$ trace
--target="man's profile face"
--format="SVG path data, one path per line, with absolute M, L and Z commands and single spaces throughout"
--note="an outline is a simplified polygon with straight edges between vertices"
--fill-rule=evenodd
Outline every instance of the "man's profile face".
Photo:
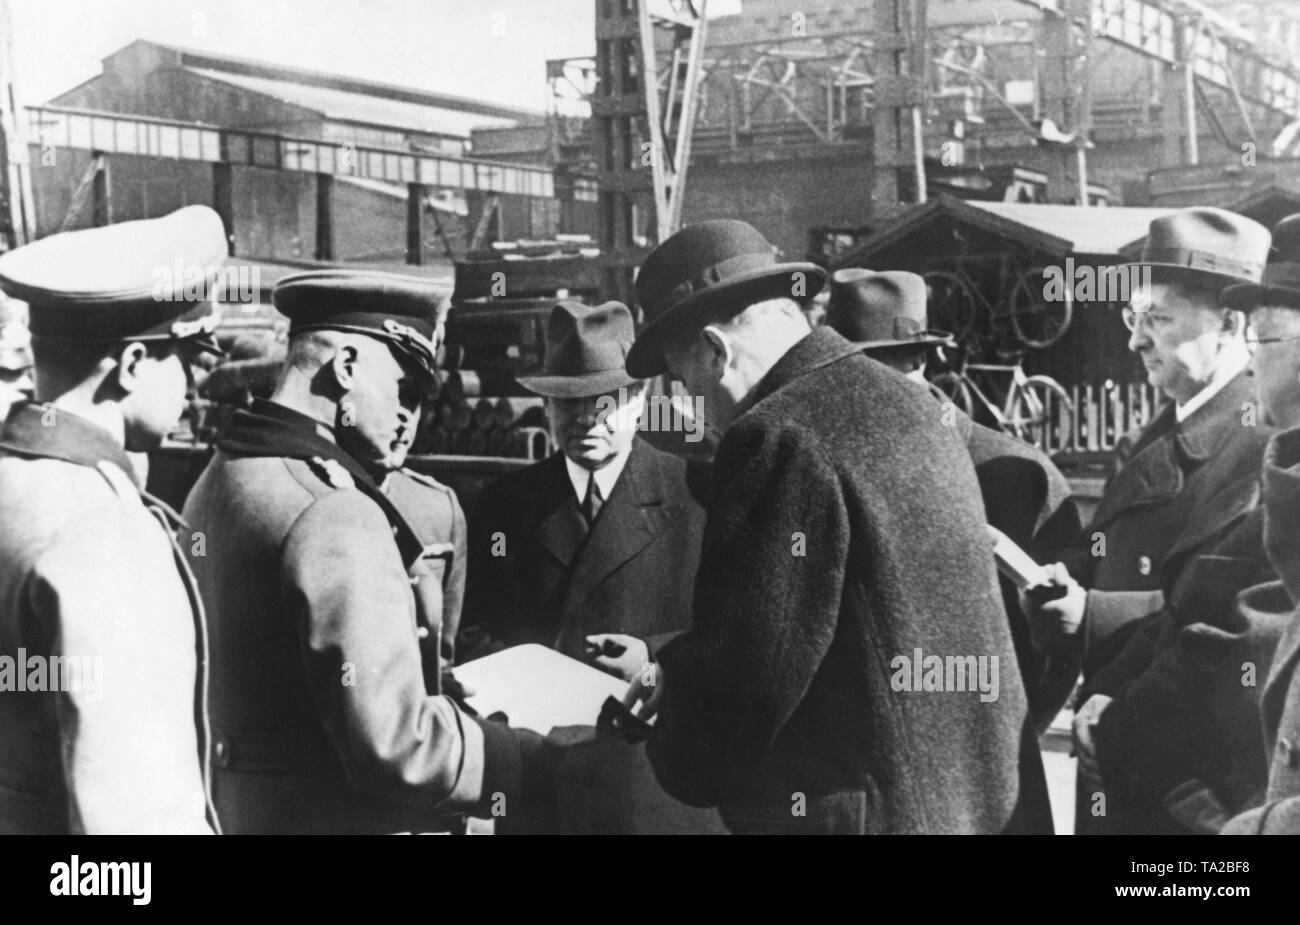
M 725 385 L 721 361 L 701 331 L 693 334 L 677 338 L 665 346 L 663 353 L 669 376 L 681 383 L 688 395 L 700 399 L 697 403 L 705 432 L 715 441 L 719 440 L 733 418 L 733 410 L 736 406 L 735 398 Z
M 26 367 L 14 369 L 0 367 L 0 422 L 6 416 L 11 406 L 19 402 L 30 399 L 34 388 L 34 383 L 30 367 Z
M 1261 306 L 1251 313 L 1247 342 L 1253 346 L 1251 368 L 1256 381 L 1266 421 L 1283 428 L 1300 427 L 1300 310 L 1281 306 Z M 1275 341 L 1278 338 L 1297 338 L 1292 340 Z
M 351 387 L 341 396 L 335 430 L 339 445 L 372 473 L 400 468 L 406 458 L 418 424 L 423 388 L 419 373 L 413 365 L 399 360 L 387 343 L 369 337 L 357 337 L 350 342 L 357 352 Z
M 133 389 L 120 403 L 125 429 L 125 448 L 132 452 L 147 452 L 157 448 L 178 423 L 186 407 L 188 390 L 192 380 L 191 367 L 196 357 L 196 349 L 183 342 L 161 348 L 151 348 L 132 364 Z
M 1161 281 L 1150 286 L 1149 298 L 1135 299 L 1125 311 L 1125 321 L 1130 327 L 1129 349 L 1139 355 L 1146 370 L 1148 382 L 1179 403 L 1188 401 L 1207 383 L 1215 371 L 1224 339 L 1226 310 L 1218 306 L 1208 291 L 1199 291 Z
M 641 404 L 641 386 L 635 385 L 625 389 L 577 398 L 547 397 L 546 414 L 552 439 L 571 461 L 588 470 L 599 469 L 630 447 L 635 436 Z

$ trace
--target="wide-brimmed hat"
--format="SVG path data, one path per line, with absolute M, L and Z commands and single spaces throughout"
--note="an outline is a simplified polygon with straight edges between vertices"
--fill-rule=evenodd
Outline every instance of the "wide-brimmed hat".
M 777 263 L 771 244 L 752 226 L 739 220 L 713 220 L 690 225 L 673 234 L 652 251 L 642 267 L 635 283 L 637 298 L 647 322 L 637 336 L 628 357 L 628 372 L 641 379 L 666 371 L 662 350 L 664 336 L 704 311 L 719 308 L 733 309 L 737 314 L 750 305 L 769 298 L 786 297 L 803 303 L 815 296 L 825 283 L 825 270 L 810 262 Z
M 520 384 L 531 391 L 547 397 L 564 398 L 590 397 L 631 385 L 639 380 L 624 369 L 634 338 L 634 326 L 630 310 L 620 302 L 612 301 L 593 307 L 576 301 L 561 301 L 553 307 L 547 323 L 544 360 L 541 369 L 516 378 Z
M 1244 282 L 1259 283 L 1268 254 L 1271 236 L 1267 228 L 1252 219 L 1220 208 L 1198 207 L 1180 210 L 1152 221 L 1139 259 L 1124 266 L 1151 266 L 1153 279 L 1183 276 L 1197 277 L 1206 281 L 1219 281 L 1226 285 Z
M 845 268 L 835 271 L 830 278 L 830 296 L 826 309 L 825 324 L 864 350 L 903 346 L 957 346 L 951 334 L 928 328 L 926 283 L 920 275 L 903 271 L 876 272 L 862 268 Z
M 1300 309 L 1300 214 L 1285 217 L 1272 231 L 1272 248 L 1260 282 L 1234 284 L 1225 289 L 1221 300 L 1228 307 L 1248 312 L 1262 305 L 1279 305 Z

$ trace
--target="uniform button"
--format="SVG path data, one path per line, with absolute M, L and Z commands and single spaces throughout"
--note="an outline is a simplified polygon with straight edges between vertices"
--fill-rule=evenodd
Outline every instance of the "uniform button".
M 1278 751 L 1282 760 L 1288 769 L 1294 769 L 1300 766 L 1300 752 L 1289 739 L 1284 738 L 1280 738 L 1277 744 Z
M 417 629 L 417 636 L 422 640 L 427 639 L 429 635 L 429 627 L 421 625 Z
M 227 762 L 229 753 L 226 741 L 217 741 L 214 750 L 216 760 L 218 764 L 224 766 Z
M 417 586 L 420 580 L 420 575 L 414 575 L 410 577 L 410 586 Z
M 1138 561 L 1138 570 L 1141 575 L 1146 576 L 1150 574 L 1152 570 L 1152 562 L 1150 558 L 1146 556 L 1141 556 Z

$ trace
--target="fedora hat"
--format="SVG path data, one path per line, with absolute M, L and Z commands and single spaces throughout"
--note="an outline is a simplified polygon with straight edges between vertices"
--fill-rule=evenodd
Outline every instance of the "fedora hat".
M 810 262 L 777 263 L 770 243 L 752 226 L 739 220 L 712 220 L 684 227 L 656 247 L 647 258 L 636 279 L 635 291 L 646 322 L 629 352 L 627 370 L 639 379 L 666 372 L 661 346 L 665 335 L 682 323 L 715 308 L 732 309 L 737 314 L 755 302 L 784 296 L 803 303 L 815 296 L 825 283 L 825 270 Z
M 1197 207 L 1180 210 L 1152 221 L 1139 259 L 1125 266 L 1151 266 L 1152 277 L 1191 276 L 1228 285 L 1243 282 L 1256 283 L 1260 281 L 1271 238 L 1269 231 L 1258 222 L 1233 212 L 1213 207 Z
M 620 302 L 612 301 L 593 307 L 576 301 L 560 301 L 552 309 L 547 323 L 544 360 L 541 369 L 516 378 L 520 384 L 536 394 L 557 398 L 577 398 L 594 396 L 632 385 L 639 380 L 627 372 L 625 365 L 634 337 L 634 326 L 630 310 Z
M 1259 283 L 1243 283 L 1231 285 L 1223 291 L 1222 302 L 1228 307 L 1248 312 L 1262 305 L 1280 305 L 1300 309 L 1300 213 L 1284 219 L 1274 227 L 1272 250 Z
M 826 309 L 825 323 L 861 349 L 939 345 L 956 347 L 952 334 L 927 328 L 927 285 L 920 275 L 903 271 L 875 272 L 862 268 L 846 268 L 835 271 L 830 278 L 830 296 Z

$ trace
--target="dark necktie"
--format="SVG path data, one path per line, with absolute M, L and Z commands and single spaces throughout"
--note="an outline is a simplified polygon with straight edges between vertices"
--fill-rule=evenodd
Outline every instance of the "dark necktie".
M 603 504 L 601 493 L 593 472 L 589 474 L 587 490 L 582 503 L 582 512 L 588 526 L 592 525 L 598 515 Z

